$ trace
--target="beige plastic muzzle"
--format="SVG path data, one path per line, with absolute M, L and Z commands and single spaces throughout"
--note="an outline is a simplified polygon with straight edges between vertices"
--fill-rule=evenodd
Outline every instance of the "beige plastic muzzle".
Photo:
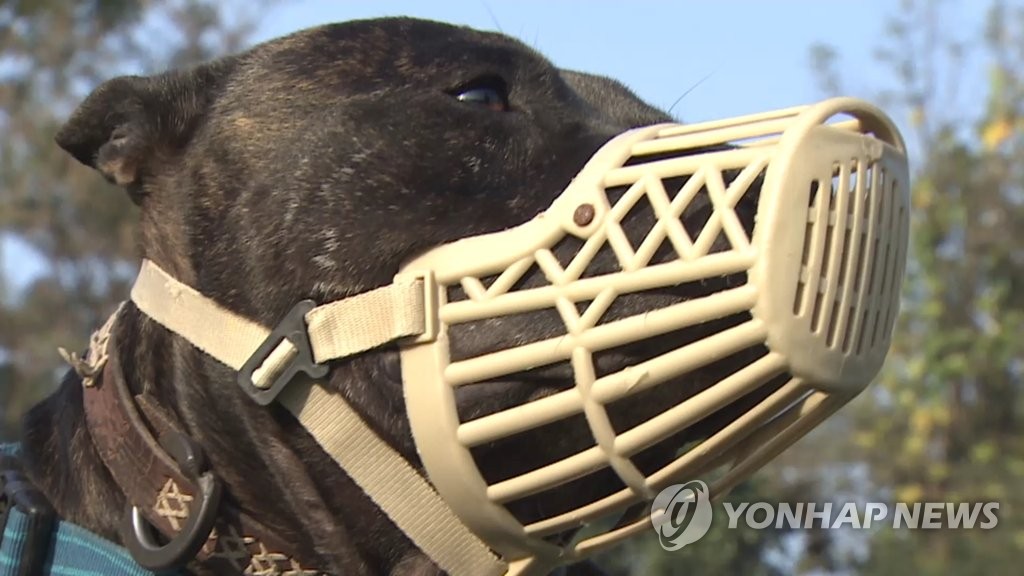
M 810 106 L 693 125 L 666 124 L 628 131 L 603 146 L 544 214 L 516 228 L 442 245 L 409 263 L 402 271 L 428 280 L 435 329 L 400 351 L 407 404 L 415 441 L 431 481 L 464 522 L 513 566 L 511 573 L 543 573 L 649 529 L 649 517 L 623 513 L 653 498 L 663 487 L 681 481 L 707 477 L 717 499 L 860 392 L 878 372 L 887 353 L 897 312 L 908 239 L 908 169 L 904 144 L 893 123 L 877 107 L 844 97 Z M 590 448 L 535 470 L 491 484 L 484 479 L 471 449 L 582 413 L 595 440 Z M 570 362 L 576 378 L 573 388 L 471 421 L 459 421 L 454 389 L 562 361 Z M 447 334 L 455 325 L 542 309 L 555 309 L 564 322 L 564 335 L 452 362 Z M 738 351 L 763 346 L 768 352 L 641 424 L 616 433 L 609 418 L 608 404 L 656 386 L 679 386 L 685 376 Z M 524 526 L 508 511 L 507 503 L 555 488 L 604 468 L 613 469 L 626 488 L 569 511 Z M 739 313 L 748 315 L 746 321 L 614 373 L 596 377 L 594 353 Z M 630 458 L 771 382 L 782 383 L 752 408 L 650 474 L 643 474 Z M 745 273 L 746 283 L 638 315 L 602 323 L 601 318 L 620 295 Z M 657 218 L 645 240 L 633 246 L 623 231 L 635 205 L 647 201 Z M 580 277 L 599 250 L 608 246 L 620 264 L 614 273 Z M 701 229 L 687 229 L 684 211 L 701 194 L 714 208 Z M 580 240 L 578 254 L 564 267 L 551 250 L 570 235 Z M 745 199 L 756 204 L 756 222 L 749 236 L 734 208 Z M 536 265 L 547 284 L 517 290 L 517 282 Z M 650 263 L 662 243 L 670 243 L 675 256 Z M 573 217 L 584 204 L 593 207 L 593 219 Z M 461 287 L 467 298 L 448 302 L 452 287 Z M 555 545 L 552 536 L 574 534 L 571 544 Z M 720 233 L 728 240 L 728 249 L 711 250 Z M 608 192 L 628 187 L 621 198 Z M 576 303 L 590 304 L 582 313 Z

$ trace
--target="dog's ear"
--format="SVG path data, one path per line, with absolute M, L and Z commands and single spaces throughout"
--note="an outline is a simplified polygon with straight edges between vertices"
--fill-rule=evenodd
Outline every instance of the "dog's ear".
M 112 79 L 99 86 L 75 111 L 56 136 L 56 143 L 79 161 L 96 169 L 111 181 L 130 189 L 142 183 L 154 157 L 179 150 L 187 144 L 207 113 L 229 74 L 234 61 L 226 59 L 187 70 L 174 71 L 152 77 L 126 76 Z

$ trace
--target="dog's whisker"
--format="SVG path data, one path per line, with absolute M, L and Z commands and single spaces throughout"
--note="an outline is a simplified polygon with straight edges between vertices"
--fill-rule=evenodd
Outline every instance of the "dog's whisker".
M 487 11 L 495 27 L 499 32 L 504 33 L 504 31 L 495 13 L 490 5 L 486 0 L 482 0 L 481 2 L 484 7 Z
M 672 104 L 667 111 L 670 116 L 674 108 L 688 95 L 694 90 L 714 75 L 718 70 L 713 70 L 700 79 L 680 95 Z

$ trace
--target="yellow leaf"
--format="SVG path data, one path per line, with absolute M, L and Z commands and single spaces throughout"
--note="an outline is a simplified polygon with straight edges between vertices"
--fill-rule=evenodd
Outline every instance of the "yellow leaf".
M 876 435 L 870 431 L 859 431 L 854 434 L 854 442 L 858 447 L 865 448 L 874 448 L 877 443 Z
M 1006 488 L 1003 484 L 993 481 L 983 486 L 981 493 L 982 497 L 994 501 L 1005 499 L 1007 494 Z
M 910 114 L 910 123 L 912 127 L 916 128 L 920 127 L 923 123 L 925 118 L 925 113 L 923 107 L 919 106 L 916 106 L 911 109 Z
M 924 436 L 929 436 L 932 429 L 933 419 L 928 408 L 920 408 L 911 413 L 911 422 L 912 432 Z
M 1014 475 L 1020 477 L 1024 477 L 1024 461 L 1017 459 L 1011 459 L 1007 465 L 1009 471 Z
M 990 151 L 993 150 L 999 146 L 1013 135 L 1013 126 L 1011 122 L 1004 118 L 1000 118 L 991 122 L 985 126 L 982 132 L 982 141 L 986 149 Z
M 923 498 L 924 494 L 923 488 L 917 484 L 907 485 L 897 489 L 895 494 L 897 502 L 910 503 L 914 503 L 919 501 Z
M 928 476 L 931 481 L 942 481 L 948 478 L 950 474 L 950 470 L 948 464 L 941 462 L 932 462 L 928 467 Z
M 987 441 L 983 441 L 973 446 L 971 450 L 971 459 L 978 464 L 987 464 L 993 461 L 998 455 L 996 446 L 993 442 Z
M 899 393 L 897 397 L 897 400 L 900 406 L 907 407 L 911 407 L 917 404 L 917 395 L 912 391 L 908 389 L 905 389 Z
M 932 414 L 937 425 L 942 426 L 948 426 L 951 421 L 951 415 L 948 406 L 944 405 L 937 405 L 932 408 Z
M 918 356 L 914 356 L 907 361 L 907 375 L 910 380 L 919 380 L 926 376 L 929 366 L 924 357 Z M 932 202 L 931 186 L 920 186 L 915 188 L 914 200 L 917 200 L 917 207 L 925 207 Z
M 926 438 L 917 434 L 911 434 L 906 437 L 904 443 L 904 450 L 907 456 L 919 456 L 924 453 L 926 446 Z

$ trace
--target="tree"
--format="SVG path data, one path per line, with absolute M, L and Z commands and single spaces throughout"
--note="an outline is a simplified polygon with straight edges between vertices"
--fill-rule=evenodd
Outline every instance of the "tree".
M 150 73 L 207 59 L 240 49 L 253 28 L 256 11 L 264 4 L 220 3 L 209 0 L 86 0 L 75 2 L 52 0 L 13 0 L 0 5 L 0 134 L 0 242 L 21 247 L 15 254 L 32 262 L 7 262 L 0 270 L 0 363 L 7 376 L 0 375 L 0 439 L 11 436 L 16 420 L 27 407 L 51 391 L 64 367 L 56 351 L 58 346 L 79 347 L 126 293 L 134 271 L 133 208 L 121 192 L 76 163 L 52 142 L 59 125 L 88 92 L 105 79 L 126 73 Z M 3 269 L 25 270 L 28 264 L 43 270 L 24 287 L 25 272 L 15 272 L 15 278 L 3 278 Z
M 899 326 L 887 366 L 877 386 L 863 395 L 849 414 L 854 431 L 849 442 L 837 437 L 837 452 L 852 454 L 868 464 L 876 492 L 901 502 L 1000 502 L 1000 524 L 991 531 L 879 531 L 871 536 L 869 556 L 854 567 L 869 574 L 1003 573 L 1011 570 L 1024 547 L 1024 524 L 1013 515 L 1024 503 L 1016 488 L 1024 479 L 1024 441 L 1021 437 L 1024 348 L 1024 249 L 1017 234 L 1024 224 L 1024 139 L 1024 9 L 997 1 L 989 8 L 986 28 L 977 41 L 950 15 L 956 3 L 904 0 L 877 52 L 877 63 L 890 72 L 892 88 L 877 95 L 887 107 L 908 120 L 912 159 L 911 254 Z M 982 107 L 963 97 L 967 56 L 988 66 L 989 81 Z M 816 59 L 826 91 L 842 90 L 834 49 L 818 47 Z

